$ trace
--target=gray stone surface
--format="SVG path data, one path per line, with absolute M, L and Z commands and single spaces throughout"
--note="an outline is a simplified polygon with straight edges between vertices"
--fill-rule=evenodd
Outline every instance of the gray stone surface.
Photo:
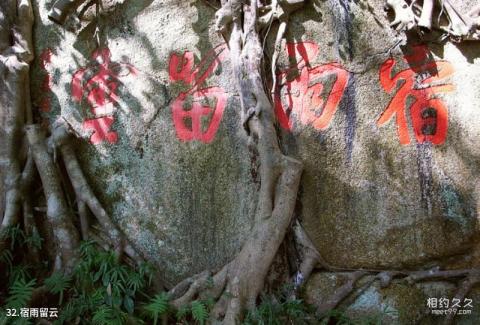
M 244 133 L 239 124 L 239 106 L 227 58 L 207 81 L 207 86 L 220 86 L 229 94 L 228 104 L 213 143 L 182 142 L 177 139 L 172 120 L 171 103 L 185 87 L 169 81 L 168 64 L 171 53 L 194 52 L 196 64 L 215 46 L 223 42 L 213 29 L 214 11 L 202 1 L 141 1 L 109 2 L 108 13 L 100 19 L 100 35 L 106 40 L 114 62 L 130 62 L 139 72 L 120 77 L 119 98 L 113 128 L 118 133 L 119 143 L 94 145 L 87 143 L 89 134 L 82 129 L 82 121 L 89 116 L 88 104 L 73 101 L 71 94 L 72 75 L 80 68 L 91 64 L 90 54 L 96 48 L 94 20 L 82 22 L 82 27 L 76 34 L 54 26 L 47 20 L 46 13 L 52 1 L 40 1 L 40 10 L 36 12 L 35 44 L 38 54 L 50 47 L 54 53 L 47 69 L 52 77 L 51 95 L 40 89 L 46 74 L 37 59 L 32 72 L 33 96 L 37 107 L 45 96 L 51 97 L 51 112 L 41 114 L 51 120 L 61 114 L 84 139 L 77 148 L 90 181 L 113 218 L 142 252 L 154 260 L 171 283 L 206 268 L 219 266 L 233 258 L 249 231 L 256 200 L 256 186 L 251 176 L 251 165 Z M 312 41 L 319 45 L 319 55 L 310 62 L 312 66 L 338 61 L 350 74 L 350 81 L 337 111 L 328 128 L 322 131 L 300 124 L 290 133 L 282 131 L 282 144 L 287 152 L 301 159 L 305 165 L 298 214 L 318 249 L 330 264 L 346 267 L 390 267 L 417 266 L 423 263 L 471 250 L 473 239 L 479 232 L 477 205 L 480 188 L 477 180 L 480 154 L 479 101 L 480 50 L 450 43 L 430 47 L 434 58 L 447 60 L 453 64 L 455 73 L 451 80 L 457 89 L 453 92 L 439 95 L 448 107 L 448 135 L 444 145 L 417 144 L 409 120 L 410 145 L 400 145 L 394 118 L 379 128 L 376 122 L 394 95 L 384 91 L 379 82 L 379 67 L 389 56 L 389 50 L 395 43 L 393 31 L 384 26 L 383 1 L 355 1 L 329 0 L 310 2 L 306 9 L 294 15 L 287 34 L 287 42 Z M 403 69 L 408 67 L 402 60 L 402 51 L 397 48 L 391 52 Z M 279 69 L 287 69 L 289 62 L 283 52 Z
M 432 54 L 436 60 L 447 60 L 453 64 L 455 72 L 450 81 L 457 87 L 454 92 L 439 95 L 447 106 L 449 124 L 447 137 L 444 145 L 417 144 L 413 135 L 412 124 L 408 121 L 411 145 L 400 145 L 394 118 L 381 127 L 376 126 L 376 122 L 394 95 L 384 92 L 379 81 L 379 67 L 388 57 L 388 51 L 394 44 L 395 39 L 392 31 L 376 23 L 376 19 L 383 23 L 381 1 L 371 2 L 371 11 L 364 5 L 333 0 L 319 3 L 318 10 L 321 14 L 305 11 L 296 15 L 296 20 L 302 24 L 293 24 L 289 34 L 290 39 L 313 40 L 319 44 L 320 53 L 312 65 L 337 61 L 351 72 L 350 84 L 328 129 L 320 132 L 310 126 L 299 126 L 292 134 L 283 134 L 286 150 L 306 163 L 301 185 L 301 216 L 307 231 L 326 260 L 333 265 L 344 267 L 393 267 L 412 266 L 434 259 L 468 250 L 479 230 L 477 204 L 478 200 L 479 132 L 478 128 L 480 91 L 476 85 L 480 70 L 480 51 L 449 43 L 442 46 L 431 46 Z M 402 61 L 402 50 L 391 51 L 403 70 L 409 67 Z
M 456 286 L 454 282 L 440 281 L 431 281 L 421 282 L 411 285 L 401 280 L 395 280 L 386 288 L 382 288 L 377 281 L 372 281 L 374 276 L 367 276 L 356 284 L 353 294 L 345 300 L 336 309 L 345 316 L 355 320 L 355 324 L 367 323 L 367 319 L 372 323 L 399 325 L 408 324 L 440 324 L 446 316 L 435 314 L 437 310 L 447 310 L 457 303 L 461 307 L 456 307 L 458 314 L 455 319 L 455 324 L 478 324 L 480 317 L 479 309 L 480 305 L 480 291 L 478 287 L 473 289 L 466 297 L 459 302 L 453 300 L 456 293 Z M 336 290 L 347 281 L 348 272 L 333 273 L 329 272 L 318 272 L 313 274 L 306 287 L 305 298 L 308 303 L 318 306 L 326 302 Z M 473 307 L 468 306 L 470 298 Z M 428 304 L 429 298 L 433 300 Z
M 71 88 L 72 76 L 78 69 L 92 64 L 90 56 L 95 47 L 92 26 L 88 25 L 79 32 L 78 37 L 51 24 L 46 19 L 44 8 L 37 14 L 36 47 L 39 53 L 50 47 L 53 52 L 49 72 L 52 78 L 51 112 L 42 114 L 51 120 L 61 114 L 85 140 L 78 143 L 78 153 L 91 183 L 112 217 L 135 245 L 163 271 L 167 280 L 172 283 L 206 268 L 218 267 L 229 261 L 237 252 L 250 228 L 250 219 L 255 208 L 256 188 L 250 175 L 250 159 L 246 151 L 246 138 L 240 127 L 236 108 L 238 104 L 229 81 L 231 72 L 227 62 L 221 65 L 206 82 L 208 86 L 222 86 L 228 94 L 228 102 L 219 128 L 213 141 L 209 145 L 198 141 L 182 142 L 176 137 L 170 104 L 185 87 L 178 83 L 171 85 L 168 73 L 170 53 L 188 51 L 194 52 L 196 64 L 214 46 L 222 42 L 209 25 L 213 18 L 213 11 L 202 6 L 199 10 L 190 3 L 145 1 L 116 9 L 102 20 L 102 36 L 106 37 L 114 62 L 128 62 L 138 70 L 137 75 L 129 74 L 120 78 L 118 92 L 120 99 L 114 114 L 115 121 L 111 128 L 118 133 L 118 142 L 112 145 L 106 142 L 96 145 L 87 142 L 90 133 L 82 128 L 83 119 L 91 118 L 90 108 L 85 100 L 79 103 L 72 100 Z M 33 74 L 34 96 L 38 106 L 45 94 L 40 88 L 46 74 L 38 61 Z

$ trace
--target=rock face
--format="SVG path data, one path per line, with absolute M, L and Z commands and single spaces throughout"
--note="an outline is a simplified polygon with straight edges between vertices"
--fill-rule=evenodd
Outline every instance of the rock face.
M 457 289 L 453 283 L 442 281 L 432 281 L 417 283 L 412 285 L 396 280 L 386 288 L 382 288 L 378 282 L 372 282 L 372 276 L 367 276 L 358 282 L 353 294 L 342 303 L 339 307 L 343 316 L 358 320 L 363 320 L 363 323 L 400 324 L 441 324 L 445 319 L 445 311 L 455 307 L 458 315 L 455 319 L 455 324 L 477 324 L 480 317 L 480 313 L 477 308 L 480 297 L 480 292 L 478 288 L 473 290 L 463 299 L 453 300 Z M 328 300 L 340 286 L 347 282 L 348 273 L 338 272 L 340 273 L 319 272 L 312 276 L 306 287 L 305 294 L 307 302 L 316 305 L 320 305 Z
M 305 163 L 298 214 L 319 251 L 328 262 L 339 267 L 398 268 L 420 266 L 471 250 L 479 231 L 477 206 L 480 193 L 477 174 L 480 157 L 479 101 L 480 50 L 450 43 L 426 47 L 412 41 L 400 47 L 383 14 L 383 1 L 353 2 L 342 0 L 311 2 L 305 9 L 293 15 L 279 63 L 278 88 L 275 104 L 284 150 Z M 207 268 L 218 267 L 233 258 L 249 231 L 256 204 L 257 183 L 239 118 L 239 103 L 224 42 L 214 31 L 214 10 L 203 2 L 155 1 L 142 0 L 133 2 L 113 1 L 106 6 L 107 13 L 96 20 L 88 11 L 80 29 L 73 33 L 52 25 L 45 16 L 52 3 L 43 1 L 36 15 L 35 39 L 38 59 L 32 73 L 33 98 L 45 121 L 64 117 L 80 137 L 78 151 L 90 180 L 111 215 L 135 246 L 155 261 L 170 283 Z M 266 44 L 271 48 L 274 36 Z
M 249 230 L 256 200 L 256 186 L 251 176 L 250 158 L 246 149 L 246 138 L 240 124 L 237 111 L 238 102 L 230 82 L 231 72 L 222 47 L 210 51 L 223 41 L 212 31 L 213 10 L 172 1 L 166 2 L 136 1 L 136 6 L 117 4 L 109 15 L 100 19 L 100 36 L 106 43 L 98 50 L 93 35 L 96 26 L 91 23 L 75 34 L 64 31 L 48 22 L 45 16 L 48 5 L 37 14 L 37 51 L 41 53 L 34 79 L 35 100 L 44 117 L 50 119 L 65 118 L 84 140 L 78 142 L 78 152 L 91 182 L 112 217 L 140 251 L 155 262 L 171 285 L 190 274 L 225 264 L 235 255 Z M 191 118 L 182 116 L 183 105 L 192 108 Z M 193 86 L 203 76 L 207 80 L 201 85 Z M 216 109 L 204 113 L 209 104 Z M 191 79 L 193 69 L 198 69 L 196 77 Z M 48 40 L 40 35 L 51 35 L 47 31 L 54 35 Z
M 337 62 L 348 71 L 348 81 L 345 88 L 339 88 L 343 94 L 337 109 L 326 128 L 315 127 L 315 117 L 308 116 L 315 107 L 314 99 L 306 98 L 314 92 L 314 85 L 304 92 L 302 113 L 299 107 L 290 132 L 285 132 L 284 141 L 287 151 L 301 159 L 305 164 L 302 187 L 300 215 L 307 230 L 324 258 L 333 265 L 341 267 L 394 268 L 417 265 L 468 250 L 479 229 L 477 205 L 479 199 L 477 170 L 480 155 L 478 150 L 479 132 L 476 122 L 480 116 L 478 107 L 479 91 L 474 85 L 480 71 L 478 55 L 480 51 L 469 52 L 449 43 L 439 47 L 432 46 L 422 48 L 413 44 L 393 50 L 391 60 L 388 53 L 394 44 L 394 36 L 391 31 L 375 23 L 373 19 L 380 11 L 380 1 L 370 11 L 345 1 L 328 1 L 320 7 L 321 21 L 315 21 L 310 12 L 303 12 L 297 16 L 298 23 L 290 31 L 289 40 L 299 40 L 294 36 L 303 35 L 301 40 L 311 40 L 318 45 L 319 51 L 310 63 L 312 67 L 308 82 L 315 82 L 315 69 L 328 62 Z M 426 86 L 432 82 L 447 84 L 443 87 Z M 301 89 L 300 82 L 294 82 L 292 88 Z M 335 100 L 335 91 L 331 90 L 330 103 Z M 426 79 L 438 71 L 438 78 Z

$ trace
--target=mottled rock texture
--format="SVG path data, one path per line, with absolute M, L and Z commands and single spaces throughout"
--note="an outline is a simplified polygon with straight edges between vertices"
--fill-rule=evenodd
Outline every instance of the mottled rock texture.
M 50 63 L 43 65 L 39 55 L 32 70 L 32 88 L 35 107 L 47 122 L 62 116 L 79 135 L 78 151 L 90 182 L 111 215 L 132 242 L 147 256 L 153 259 L 170 284 L 206 268 L 219 267 L 233 258 L 249 231 L 256 204 L 257 185 L 239 115 L 239 104 L 227 55 L 209 74 L 204 87 L 221 87 L 228 98 L 218 130 L 210 143 L 179 140 L 172 117 L 172 103 L 190 87 L 180 81 L 172 81 L 169 64 L 171 56 L 192 52 L 196 67 L 224 40 L 214 32 L 214 9 L 201 1 L 109 1 L 98 24 L 101 47 L 110 49 L 112 62 L 124 68 L 117 76 L 113 113 L 103 114 L 114 119 L 110 130 L 117 133 L 117 141 L 90 144 L 92 129 L 84 126 L 84 121 L 101 116 L 93 113 L 86 89 L 81 100 L 75 100 L 72 91 L 72 81 L 78 69 L 87 68 L 93 76 L 100 69 L 90 56 L 97 47 L 95 32 L 95 12 L 89 8 L 79 30 L 71 32 L 52 24 L 46 17 L 52 1 L 44 0 L 36 12 L 35 43 L 37 55 L 51 49 Z M 308 42 L 318 45 L 318 54 L 308 57 L 311 69 L 336 61 L 348 74 L 348 81 L 340 96 L 341 101 L 326 128 L 319 130 L 293 113 L 291 131 L 281 128 L 281 141 L 286 152 L 300 159 L 305 164 L 297 214 L 326 262 L 339 267 L 396 268 L 443 264 L 450 265 L 449 256 L 472 252 L 479 232 L 478 209 L 480 190 L 478 171 L 480 156 L 480 86 L 480 51 L 473 46 L 448 43 L 429 46 L 428 54 L 431 60 L 450 62 L 455 72 L 445 80 L 456 88 L 452 91 L 436 93 L 448 111 L 448 130 L 443 144 L 421 143 L 415 137 L 409 99 L 404 110 L 410 144 L 401 144 L 395 117 L 380 126 L 377 122 L 402 84 L 389 93 L 383 89 L 379 79 L 380 67 L 390 56 L 397 61 L 393 74 L 411 68 L 411 63 L 404 61 L 404 56 L 412 53 L 412 46 L 394 47 L 396 39 L 383 12 L 383 1 L 311 1 L 305 9 L 293 14 L 286 37 L 288 43 Z M 307 85 L 324 84 L 322 100 L 327 101 L 328 90 L 337 80 L 334 75 L 308 79 Z M 282 49 L 278 71 L 283 71 L 295 64 Z M 203 122 L 204 129 L 211 117 L 206 115 Z M 313 107 L 316 118 L 323 113 Z M 273 47 L 273 37 L 267 43 Z

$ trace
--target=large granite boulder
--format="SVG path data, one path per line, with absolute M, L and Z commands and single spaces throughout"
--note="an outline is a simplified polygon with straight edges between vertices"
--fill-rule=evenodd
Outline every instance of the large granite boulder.
M 340 0 L 312 1 L 305 9 L 293 15 L 279 61 L 278 92 L 275 103 L 284 150 L 305 164 L 297 213 L 319 251 L 329 263 L 342 267 L 396 268 L 422 265 L 471 250 L 479 230 L 477 211 L 480 187 L 477 181 L 477 168 L 480 156 L 480 124 L 479 50 L 451 43 L 426 47 L 408 45 L 399 47 L 383 13 L 383 1 L 355 2 Z M 83 22 L 75 34 L 49 23 L 46 14 L 53 1 L 45 1 L 36 13 L 35 44 L 39 56 L 32 72 L 33 100 L 45 122 L 64 117 L 79 136 L 78 152 L 91 184 L 114 220 L 141 251 L 155 262 L 171 284 L 205 268 L 217 267 L 232 259 L 248 235 L 256 205 L 257 181 L 239 116 L 240 109 L 224 40 L 214 32 L 214 10 L 204 2 L 144 1 L 111 1 L 96 25 L 94 12 L 86 12 L 91 22 Z M 432 88 L 431 80 L 445 85 Z M 266 43 L 271 49 L 274 36 Z

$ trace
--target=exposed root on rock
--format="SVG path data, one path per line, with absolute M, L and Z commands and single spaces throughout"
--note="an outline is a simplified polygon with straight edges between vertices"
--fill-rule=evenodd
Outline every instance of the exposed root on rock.
M 32 208 L 34 186 L 41 185 L 46 203 L 46 224 L 44 237 L 53 263 L 53 271 L 71 273 L 77 260 L 80 238 L 87 239 L 91 230 L 88 220 L 88 209 L 92 212 L 106 236 L 99 244 L 106 244 L 114 248 L 119 259 L 124 252 L 137 263 L 144 260 L 125 239 L 125 237 L 110 218 L 86 180 L 72 146 L 72 138 L 66 125 L 60 122 L 54 124 L 52 130 L 46 130 L 34 123 L 31 105 L 29 82 L 30 63 L 33 59 L 32 31 L 33 21 L 33 12 L 30 0 L 10 0 L 0 3 L 0 72 L 2 76 L 0 83 L 0 123 L 0 141 L 3 145 L 0 151 L 0 175 L 2 180 L 0 208 L 2 212 L 0 246 L 0 253 L 6 248 L 6 241 L 3 235 L 8 228 L 20 225 L 27 236 L 38 234 L 39 222 L 36 217 L 41 210 Z M 67 192 L 70 187 L 74 189 L 80 222 L 81 236 L 76 226 L 74 207 L 70 205 Z M 68 178 L 64 178 L 55 160 L 57 149 L 61 154 Z M 34 261 L 40 261 L 40 253 L 36 245 L 30 245 L 28 255 Z M 59 0 L 56 5 L 61 5 L 70 10 L 71 6 L 78 5 L 83 1 L 67 1 Z M 38 183 L 37 175 L 41 176 Z M 52 134 L 47 138 L 47 132 Z
M 51 9 L 48 14 L 48 18 L 52 21 L 60 25 L 64 24 L 68 16 L 72 13 L 81 5 L 88 0 L 57 0 L 53 5 Z
M 2 124 L 0 135 L 0 142 L 3 146 L 0 150 L 0 174 L 3 179 L 4 190 L 1 195 L 5 195 L 1 209 L 3 212 L 0 230 L 2 232 L 9 227 L 16 225 L 21 219 L 22 209 L 27 209 L 27 213 L 31 211 L 27 199 L 29 186 L 33 177 L 33 160 L 23 135 L 25 122 L 31 120 L 29 88 L 28 83 L 29 65 L 33 59 L 32 32 L 33 20 L 33 13 L 30 1 L 24 0 L 22 1 L 5 1 L 0 4 L 0 27 L 2 31 L 0 38 L 0 94 L 0 104 L 1 108 L 0 117 Z M 4 248 L 5 244 L 2 238 L 0 242 L 0 251 Z M 12 13 L 16 13 L 16 17 L 9 17 Z
M 206 271 L 180 283 L 169 292 L 174 297 L 173 305 L 179 307 L 198 297 L 208 296 L 217 300 L 212 313 L 213 319 L 230 325 L 240 322 L 246 309 L 254 309 L 258 297 L 264 286 L 264 280 L 292 220 L 302 168 L 302 163 L 283 154 L 279 147 L 271 98 L 264 88 L 262 65 L 263 53 L 263 46 L 259 32 L 262 28 L 259 18 L 259 0 L 252 0 L 247 4 L 239 0 L 222 1 L 222 7 L 216 14 L 216 23 L 217 31 L 223 34 L 228 41 L 237 89 L 240 95 L 242 117 L 260 163 L 259 172 L 261 183 L 257 208 L 251 232 L 239 253 L 233 260 L 212 276 Z M 288 4 L 293 1 L 283 1 Z
M 385 288 L 391 285 L 393 279 L 399 279 L 404 281 L 411 285 L 421 281 L 442 280 L 458 282 L 458 286 L 457 291 L 453 298 L 463 301 L 472 288 L 480 283 L 480 269 L 475 268 L 467 269 L 462 269 L 442 270 L 438 267 L 425 270 L 386 270 L 356 269 L 337 267 L 326 262 L 316 248 L 299 222 L 297 221 L 294 227 L 295 242 L 300 253 L 301 263 L 293 281 L 295 288 L 299 287 L 306 282 L 315 269 L 321 269 L 330 272 L 350 272 L 347 282 L 338 288 L 333 295 L 320 305 L 316 306 L 318 314 L 324 314 L 335 308 L 348 297 L 350 297 L 357 289 L 355 285 L 359 280 L 368 275 L 376 275 L 369 281 L 363 285 L 363 290 L 368 287 L 375 281 L 379 281 L 380 288 Z M 452 313 L 444 319 L 443 324 L 448 325 L 453 323 L 455 315 Z
M 56 245 L 57 245 L 56 254 L 56 258 L 54 270 L 58 271 L 63 270 L 68 273 L 72 271 L 77 259 L 76 257 L 79 244 L 79 237 L 73 223 L 73 214 L 66 201 L 57 169 L 52 158 L 48 152 L 44 133 L 38 125 L 28 125 L 26 131 L 29 144 L 34 158 L 35 164 L 40 175 L 47 204 L 47 218 L 52 229 Z
M 454 6 L 450 0 L 437 1 L 433 0 L 423 0 L 421 6 L 418 1 L 408 0 L 385 0 L 386 8 L 393 9 L 395 16 L 394 20 L 390 25 L 398 31 L 407 31 L 416 29 L 421 33 L 429 32 L 434 29 L 440 30 L 453 41 L 476 40 L 480 40 L 480 6 L 476 6 L 466 13 L 462 13 L 459 9 Z M 448 22 L 448 26 L 443 26 L 439 25 L 441 15 L 444 16 Z M 438 17 L 433 16 L 438 12 Z M 420 11 L 420 15 L 415 14 Z

